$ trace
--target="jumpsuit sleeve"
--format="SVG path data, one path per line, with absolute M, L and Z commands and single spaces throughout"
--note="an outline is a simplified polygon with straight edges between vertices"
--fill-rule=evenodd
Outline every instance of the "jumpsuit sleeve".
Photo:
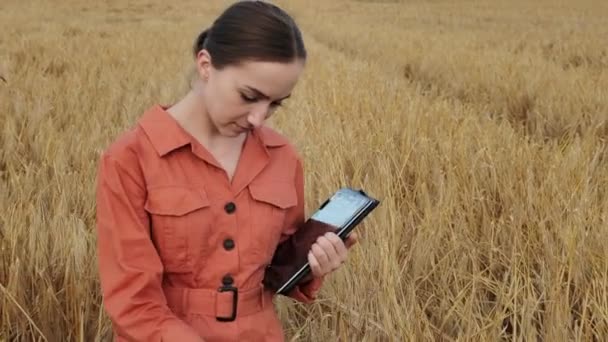
M 129 341 L 164 341 L 199 342 L 204 341 L 192 328 L 172 313 L 167 305 L 161 285 L 163 267 L 150 236 L 149 219 L 143 208 L 146 192 L 141 173 L 136 160 L 131 166 L 124 162 L 119 164 L 118 160 L 107 153 L 103 153 L 98 168 L 96 199 L 97 252 L 100 281 L 104 307 L 110 318 L 115 334 Z
M 304 185 L 304 178 L 302 161 L 298 157 L 295 177 L 295 181 L 297 196 L 297 204 L 295 207 L 291 208 L 287 215 L 287 221 L 288 227 L 285 235 L 283 236 L 281 241 L 288 239 L 289 235 L 293 234 L 296 230 L 305 220 L 305 208 Z M 312 303 L 317 299 L 317 295 L 321 288 L 325 277 L 314 277 L 307 282 L 297 285 L 287 296 L 304 303 Z

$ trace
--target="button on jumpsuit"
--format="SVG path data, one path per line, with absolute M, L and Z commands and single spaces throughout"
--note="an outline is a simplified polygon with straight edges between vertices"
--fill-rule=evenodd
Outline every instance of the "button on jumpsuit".
M 232 182 L 228 180 L 225 172 L 213 156 L 168 114 L 167 107 L 157 104 L 147 109 L 133 128 L 122 133 L 102 154 L 99 162 L 96 194 L 97 254 L 104 308 L 111 318 L 115 341 L 176 342 L 213 341 L 284 341 L 283 330 L 272 302 L 273 294 L 261 286 L 265 267 L 269 264 L 276 246 L 293 234 L 305 217 L 302 162 L 296 151 L 282 135 L 267 126 L 255 129 L 247 136 Z M 324 278 L 314 278 L 307 283 L 297 286 L 288 296 L 300 302 L 309 303 L 314 301 Z

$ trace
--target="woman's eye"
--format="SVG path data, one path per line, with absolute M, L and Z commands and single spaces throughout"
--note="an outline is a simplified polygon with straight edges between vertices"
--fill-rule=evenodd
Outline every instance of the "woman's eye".
M 240 93 L 242 99 L 246 102 L 252 103 L 258 101 L 258 99 L 254 97 L 247 96 L 246 94 L 242 93 Z M 271 107 L 278 107 L 282 106 L 282 102 L 280 101 L 276 101 L 278 102 L 273 102 L 271 103 Z
M 249 97 L 246 95 L 241 93 L 241 96 L 244 101 L 249 102 L 254 102 L 257 100 L 254 98 Z

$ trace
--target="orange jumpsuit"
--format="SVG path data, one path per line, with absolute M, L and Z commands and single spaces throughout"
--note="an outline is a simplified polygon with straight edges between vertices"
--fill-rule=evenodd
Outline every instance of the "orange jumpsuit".
M 99 161 L 96 197 L 97 240 L 99 273 L 105 309 L 111 320 L 116 341 L 174 342 L 219 341 L 284 341 L 283 330 L 272 301 L 274 295 L 261 285 L 265 267 L 269 264 L 277 244 L 292 235 L 305 217 L 302 161 L 296 151 L 282 135 L 268 127 L 256 128 L 247 138 L 232 182 L 212 155 L 166 112 L 166 106 L 156 105 L 147 110 L 134 127 L 120 135 L 103 153 Z M 289 297 L 306 304 L 314 301 L 324 278 L 315 278 L 291 291 Z

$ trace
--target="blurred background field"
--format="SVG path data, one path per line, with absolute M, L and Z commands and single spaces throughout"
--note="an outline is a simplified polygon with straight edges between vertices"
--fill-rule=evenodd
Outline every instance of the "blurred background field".
M 311 60 L 293 96 L 270 123 L 290 136 L 305 158 L 308 208 L 312 209 L 338 186 L 362 187 L 384 202 L 360 229 L 361 243 L 353 249 L 348 263 L 328 280 L 317 303 L 306 306 L 281 298 L 276 301 L 289 337 L 295 341 L 606 341 L 608 332 L 608 1 L 447 1 L 313 1 L 275 1 L 293 14 L 304 32 Z M 118 133 L 132 125 L 145 108 L 154 103 L 170 103 L 186 92 L 192 41 L 230 1 L 83 1 L 1 0 L 0 11 L 0 341 L 106 341 L 110 326 L 102 310 L 96 271 L 94 182 L 98 154 Z

